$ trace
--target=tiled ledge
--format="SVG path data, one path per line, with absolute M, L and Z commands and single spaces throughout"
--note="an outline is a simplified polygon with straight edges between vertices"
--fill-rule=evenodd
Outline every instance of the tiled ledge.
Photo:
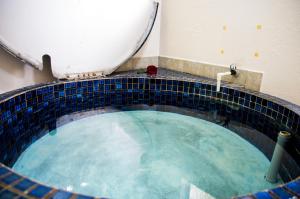
M 278 104 L 291 111 L 297 115 L 300 115 L 300 106 L 297 105 L 282 99 L 278 97 L 272 96 L 271 95 L 248 89 L 238 84 L 227 82 L 222 81 L 222 86 L 249 94 L 250 95 L 255 95 L 259 99 L 264 99 L 273 103 L 274 104 Z M 216 79 L 207 78 L 199 76 L 167 69 L 160 68 L 156 77 L 156 79 L 163 78 L 174 80 L 193 81 L 198 81 L 216 86 Z M 29 86 L 8 92 L 0 95 L 0 102 L 6 101 L 16 95 L 19 95 L 23 93 L 50 85 L 54 85 L 59 84 L 65 81 L 58 81 L 56 82 L 40 84 Z M 130 70 L 132 71 L 116 72 L 106 78 L 119 77 L 135 77 L 139 78 L 148 76 L 144 73 L 139 73 L 134 70 Z M 83 81 L 88 81 L 86 80 L 80 80 Z
M 159 65 L 158 60 L 159 60 L 157 55 L 152 57 L 134 57 L 130 59 L 119 67 L 117 70 L 117 72 L 129 71 L 133 70 L 142 69 L 146 68 L 148 65 L 153 65 L 157 66 Z
M 167 69 L 199 76 L 213 79 L 217 79 L 217 73 L 223 72 L 227 72 L 229 70 L 229 66 L 227 67 L 223 66 L 204 63 L 181 59 L 159 56 L 154 56 L 152 57 L 136 57 L 132 58 L 122 65 L 117 71 L 118 72 L 130 71 L 133 70 L 146 68 L 149 65 L 154 65 Z M 260 91 L 261 85 L 262 83 L 263 73 L 259 72 L 252 71 L 240 69 L 239 68 L 236 76 L 227 76 L 223 77 L 223 80 L 232 83 L 240 85 L 250 90 L 255 91 Z
M 42 185 L 42 184 L 26 178 L 15 173 L 12 170 L 0 163 L 0 199 L 42 199 L 40 198 L 47 199 L 99 199 L 101 198 L 96 198 L 79 194 L 69 192 Z M 100 199 L 105 199 L 104 197 Z
M 297 105 L 280 98 L 256 91 L 251 90 L 244 87 L 238 84 L 230 83 L 231 82 L 222 81 L 222 86 L 239 91 L 244 92 L 250 95 L 254 95 L 259 98 L 265 99 L 272 102 L 272 103 L 279 104 L 284 107 L 288 109 L 298 115 L 300 115 L 300 106 Z M 173 80 L 193 81 L 197 81 L 213 85 L 216 85 L 216 80 L 214 79 L 204 77 L 176 71 L 168 69 L 160 68 L 156 77 L 156 79 L 161 78 L 167 78 Z M 2 94 L 0 94 L 0 102 L 5 101 L 18 94 L 18 95 L 38 88 L 42 88 L 48 85 L 54 85 L 59 84 L 65 81 L 58 81 L 56 82 L 39 84 L 25 87 Z M 146 73 L 138 73 L 135 69 L 130 71 L 126 71 L 116 72 L 109 76 L 107 78 L 118 77 L 147 77 Z M 88 81 L 86 80 L 80 80 L 83 81 Z
M 223 82 L 222 80 L 222 86 L 247 93 L 251 95 L 254 95 L 260 98 L 268 100 L 281 105 L 293 111 L 297 114 L 300 115 L 300 106 L 297 105 L 277 97 L 257 91 L 245 88 L 244 86 L 224 80 Z M 177 80 L 194 81 L 198 81 L 206 83 L 213 85 L 217 85 L 216 79 L 212 79 L 212 78 L 195 75 L 183 72 L 180 72 L 175 70 L 167 69 L 160 67 L 157 76 L 154 78 L 165 78 Z M 138 74 L 136 70 L 130 70 L 132 71 L 128 71 L 116 72 L 108 77 L 111 77 L 142 77 L 146 77 L 148 76 L 144 73 L 139 73 Z
M 15 173 L 11 170 L 0 163 L 0 199 L 10 199 L 14 198 L 19 199 L 78 199 L 106 199 L 104 198 L 97 198 L 74 193 L 46 186 L 32 180 L 23 177 Z M 232 199 L 298 199 L 300 196 L 300 178 L 297 179 L 286 184 L 270 190 L 267 190 L 253 194 L 248 195 L 234 198 Z
M 262 191 L 254 194 L 251 194 L 244 196 L 232 198 L 235 199 L 299 199 L 300 195 L 300 178 L 286 184 L 273 189 L 269 190 Z
M 217 79 L 217 73 L 224 72 L 229 72 L 229 65 L 228 67 L 216 65 L 197 62 L 182 59 L 178 59 L 167 57 L 160 57 L 158 62 L 160 67 L 177 71 L 191 74 L 209 78 L 213 79 Z M 238 69 L 236 76 L 227 76 L 223 77 L 223 81 L 224 80 L 231 83 L 242 85 L 247 89 L 255 91 L 260 91 L 263 75 L 263 73 L 246 70 Z

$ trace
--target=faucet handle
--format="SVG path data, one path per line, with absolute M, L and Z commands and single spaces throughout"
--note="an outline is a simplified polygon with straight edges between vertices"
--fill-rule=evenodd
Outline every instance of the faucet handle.
M 236 64 L 232 64 L 231 63 L 230 68 L 231 75 L 236 75 L 237 73 L 237 68 Z

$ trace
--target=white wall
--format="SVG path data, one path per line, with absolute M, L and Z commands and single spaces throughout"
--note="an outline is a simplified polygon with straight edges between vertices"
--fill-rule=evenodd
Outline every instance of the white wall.
M 50 82 L 54 80 L 50 68 L 45 67 L 42 72 L 29 65 L 25 64 L 4 51 L 0 47 L 0 93 L 2 93 L 19 88 L 31 85 L 38 83 L 46 82 Z
M 273 95 L 289 100 L 300 105 L 300 0 L 229 0 L 225 1 L 215 0 L 164 0 L 162 9 L 161 38 L 160 54 L 163 56 L 187 59 L 207 63 L 222 65 L 228 65 L 232 63 L 237 63 L 240 68 L 264 72 L 261 91 Z

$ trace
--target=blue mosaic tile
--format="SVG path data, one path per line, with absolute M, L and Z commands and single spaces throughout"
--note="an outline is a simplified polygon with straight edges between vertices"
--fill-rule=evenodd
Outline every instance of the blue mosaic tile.
M 294 195 L 291 194 L 287 192 L 287 191 L 280 187 L 273 189 L 270 191 L 275 194 L 277 196 L 282 199 L 289 199 L 293 197 Z
M 3 167 L 0 167 L 0 176 L 1 176 L 8 173 L 9 172 L 11 172 L 9 170 Z
M 285 185 L 285 186 L 287 189 L 292 191 L 293 193 L 298 194 L 299 197 L 300 195 L 300 182 L 299 182 L 300 180 L 292 182 L 291 182 Z
M 20 177 L 22 176 L 17 175 L 13 173 L 9 175 L 4 177 L 5 178 L 1 178 L 0 181 L 8 185 L 9 185 L 14 182 L 22 178 Z
M 273 199 L 273 197 L 267 192 L 259 192 L 253 195 L 256 197 L 254 198 L 259 199 Z
M 52 189 L 51 188 L 40 185 L 38 186 L 29 192 L 28 195 L 36 197 L 41 198 L 48 194 Z
M 18 196 L 18 194 L 12 192 L 7 190 L 3 190 L 5 191 L 1 191 L 0 194 L 0 199 L 10 199 L 14 198 Z
M 13 186 L 15 187 L 15 188 L 19 190 L 24 191 L 28 189 L 34 185 L 37 184 L 27 179 L 25 179 L 23 180 L 17 184 Z
M 51 198 L 52 199 L 70 199 L 72 196 L 73 195 L 69 192 L 61 191 L 59 191 L 55 193 Z

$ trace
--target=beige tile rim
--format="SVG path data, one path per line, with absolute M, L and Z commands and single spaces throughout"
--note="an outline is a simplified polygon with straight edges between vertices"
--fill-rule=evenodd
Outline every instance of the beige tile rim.
M 218 72 L 224 72 L 229 70 L 229 66 L 220 65 L 208 63 L 199 62 L 191 60 L 161 56 L 154 56 L 152 57 L 134 57 L 127 61 L 127 62 L 120 66 L 117 72 L 134 70 L 146 68 L 149 65 L 155 65 L 164 68 L 177 71 L 199 76 L 205 77 L 213 79 L 216 79 Z M 232 76 L 224 77 L 223 81 L 225 81 L 243 86 L 247 89 L 255 91 L 260 91 L 261 89 L 263 74 L 263 72 L 256 71 L 252 71 L 245 69 L 238 69 L 238 72 L 236 76 Z

